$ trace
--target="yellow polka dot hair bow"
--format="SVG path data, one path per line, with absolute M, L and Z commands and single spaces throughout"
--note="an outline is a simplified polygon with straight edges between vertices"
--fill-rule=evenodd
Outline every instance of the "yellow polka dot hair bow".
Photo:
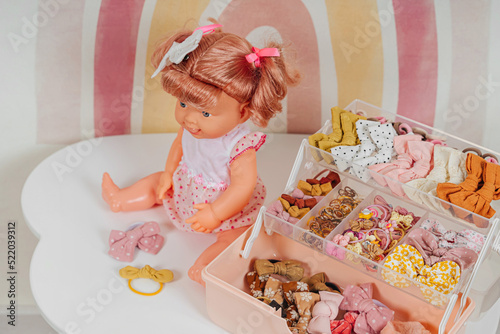
M 166 283 L 172 281 L 174 277 L 173 272 L 167 269 L 157 270 L 153 268 L 148 265 L 146 265 L 141 269 L 129 266 L 122 268 L 119 272 L 120 276 L 124 278 L 129 279 L 129 288 L 134 292 L 143 295 L 154 295 L 160 292 L 163 287 L 163 283 Z M 151 279 L 159 283 L 160 283 L 160 288 L 156 292 L 150 293 L 146 293 L 135 290 L 132 286 L 131 281 L 137 278 L 142 278 Z
M 388 256 L 383 266 L 392 270 L 382 270 L 382 278 L 393 286 L 404 288 L 408 287 L 412 284 L 404 277 L 408 277 L 422 284 L 420 287 L 425 299 L 431 303 L 439 306 L 444 305 L 447 301 L 440 293 L 445 295 L 450 293 L 459 281 L 461 273 L 459 265 L 455 262 L 447 260 L 436 263 L 432 266 L 425 265 L 422 255 L 412 246 L 405 244 L 397 247 L 392 254 Z

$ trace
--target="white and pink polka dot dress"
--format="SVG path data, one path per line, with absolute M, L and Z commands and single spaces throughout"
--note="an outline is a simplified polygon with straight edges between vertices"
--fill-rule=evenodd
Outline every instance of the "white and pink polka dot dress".
M 260 132 L 251 132 L 247 124 L 241 124 L 223 137 L 212 139 L 196 139 L 187 131 L 183 132 L 182 141 L 183 157 L 173 176 L 173 195 L 165 199 L 163 203 L 168 216 L 174 225 L 181 230 L 195 232 L 185 221 L 198 211 L 192 208 L 194 204 L 213 202 L 226 190 L 230 183 L 230 164 L 247 150 L 252 148 L 256 151 L 264 144 L 266 135 Z M 258 177 L 256 186 L 249 202 L 240 213 L 226 220 L 212 232 L 217 232 L 249 225 L 254 222 L 260 208 L 264 202 L 266 191 L 261 179 Z

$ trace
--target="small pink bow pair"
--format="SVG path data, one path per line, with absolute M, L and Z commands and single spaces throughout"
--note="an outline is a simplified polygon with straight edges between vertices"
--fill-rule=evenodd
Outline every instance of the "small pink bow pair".
M 109 237 L 109 241 L 110 249 L 107 253 L 118 261 L 130 262 L 133 260 L 136 247 L 146 252 L 153 254 L 157 254 L 161 248 L 164 242 L 164 238 L 158 234 L 160 230 L 158 223 L 154 222 L 148 222 L 138 226 L 137 226 L 127 231 L 112 230 Z

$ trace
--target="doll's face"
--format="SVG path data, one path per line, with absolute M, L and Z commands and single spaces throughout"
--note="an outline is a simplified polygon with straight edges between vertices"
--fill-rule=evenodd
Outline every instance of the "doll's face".
M 245 104 L 240 103 L 222 91 L 217 103 L 213 108 L 204 110 L 197 109 L 182 101 L 178 100 L 175 110 L 175 117 L 178 123 L 187 131 L 197 139 L 211 139 L 223 136 L 240 124 L 246 121 L 250 116 L 245 107 L 244 109 Z

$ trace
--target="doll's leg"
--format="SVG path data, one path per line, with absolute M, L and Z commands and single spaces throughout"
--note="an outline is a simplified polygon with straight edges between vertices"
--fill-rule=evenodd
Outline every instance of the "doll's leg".
M 246 231 L 250 226 L 244 226 L 239 228 L 223 231 L 217 233 L 217 238 L 216 242 L 207 248 L 198 258 L 195 262 L 193 266 L 189 269 L 188 274 L 191 279 L 205 286 L 205 284 L 201 277 L 202 270 L 230 244 L 238 237 Z
M 108 173 L 104 173 L 102 183 L 102 197 L 108 204 L 113 212 L 126 211 L 135 211 L 148 209 L 163 202 L 157 198 L 156 189 L 162 172 L 157 172 L 142 179 L 130 186 L 122 189 L 115 185 Z

